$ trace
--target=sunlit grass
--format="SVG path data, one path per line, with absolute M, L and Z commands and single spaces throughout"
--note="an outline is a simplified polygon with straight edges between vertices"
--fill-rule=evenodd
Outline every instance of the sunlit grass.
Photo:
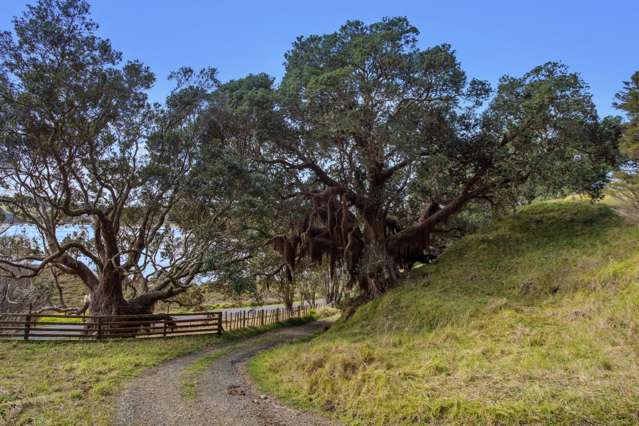
M 350 320 L 336 324 L 328 333 L 310 342 L 284 346 L 261 355 L 251 363 L 250 370 L 264 390 L 275 393 L 295 405 L 324 411 L 350 424 L 532 424 L 637 424 L 639 415 L 639 227 L 626 225 L 606 206 L 574 201 L 539 203 L 457 243 L 438 263 L 415 270 L 404 284 L 383 297 L 361 308 Z
M 79 317 L 58 317 L 43 316 L 39 317 L 35 317 L 38 322 L 57 323 L 65 324 L 74 323 L 82 323 L 83 319 Z

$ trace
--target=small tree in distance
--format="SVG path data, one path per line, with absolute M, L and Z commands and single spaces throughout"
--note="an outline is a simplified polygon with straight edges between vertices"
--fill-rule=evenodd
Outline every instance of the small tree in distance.
M 634 223 L 639 223 L 639 175 L 637 170 L 639 159 L 639 71 L 633 74 L 629 81 L 624 82 L 624 87 L 616 96 L 615 107 L 627 113 L 628 121 L 624 126 L 621 142 L 621 150 L 627 156 L 628 162 L 623 169 L 617 172 L 611 186 L 611 196 L 619 201 L 615 208 L 621 216 Z

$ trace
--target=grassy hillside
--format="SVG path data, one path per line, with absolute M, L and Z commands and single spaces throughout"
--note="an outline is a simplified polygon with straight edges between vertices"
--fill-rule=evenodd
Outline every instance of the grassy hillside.
M 81 307 L 84 303 L 84 298 L 88 293 L 86 286 L 75 276 L 67 275 L 61 275 L 59 278 L 60 285 L 63 291 L 64 300 L 66 305 L 70 307 Z M 60 303 L 59 295 L 51 276 L 47 273 L 40 276 L 35 279 L 40 280 L 50 286 L 52 295 L 51 302 L 54 305 L 59 305 Z
M 290 345 L 267 352 L 252 361 L 250 368 L 259 385 L 292 404 L 325 411 L 349 424 L 599 424 L 638 424 L 639 415 L 639 227 L 626 225 L 606 206 L 573 201 L 535 204 L 479 233 L 467 237 L 455 244 L 436 264 L 413 271 L 406 282 L 383 297 L 361 308 L 350 320 L 340 322 L 327 333 L 312 341 Z

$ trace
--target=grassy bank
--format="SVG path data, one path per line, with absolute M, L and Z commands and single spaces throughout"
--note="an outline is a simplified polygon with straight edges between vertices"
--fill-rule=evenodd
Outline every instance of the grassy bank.
M 338 323 L 327 333 L 309 342 L 287 345 L 262 354 L 251 362 L 250 370 L 260 386 L 292 404 L 325 412 L 349 424 L 610 424 L 637 424 L 639 413 L 639 227 L 626 225 L 606 206 L 579 202 L 553 202 L 534 205 L 458 242 L 438 263 L 413 271 L 406 282 L 383 297 L 361 308 L 350 320 Z
M 111 423 L 116 395 L 124 384 L 147 369 L 170 359 L 203 349 L 241 340 L 279 327 L 299 325 L 314 319 L 314 317 L 292 319 L 283 323 L 260 328 L 252 328 L 228 333 L 220 337 L 215 335 L 182 337 L 158 339 L 118 340 L 99 342 L 44 342 L 0 341 L 0 424 L 75 425 L 107 425 Z M 188 382 L 197 380 L 197 374 L 218 356 L 216 351 L 211 356 L 186 371 L 183 385 L 187 398 L 195 388 Z

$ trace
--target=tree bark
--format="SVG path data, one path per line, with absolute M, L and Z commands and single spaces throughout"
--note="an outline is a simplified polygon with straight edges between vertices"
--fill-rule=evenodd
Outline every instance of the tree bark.
M 389 252 L 386 235 L 386 218 L 381 208 L 377 205 L 369 206 L 363 210 L 365 247 L 363 254 L 360 275 L 360 286 L 363 290 L 367 298 L 373 298 L 383 293 L 397 281 L 399 277 L 399 267 L 393 255 Z

